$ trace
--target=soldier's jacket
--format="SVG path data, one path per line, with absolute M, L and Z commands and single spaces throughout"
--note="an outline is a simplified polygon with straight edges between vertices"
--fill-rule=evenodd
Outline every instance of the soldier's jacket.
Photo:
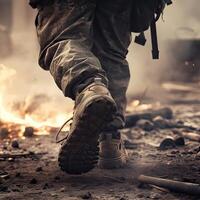
M 40 45 L 40 50 L 39 63 L 42 68 L 50 71 L 57 85 L 63 92 L 65 96 L 75 99 L 76 93 L 79 89 L 84 87 L 92 82 L 94 77 L 101 77 L 103 82 L 108 85 L 110 91 L 118 106 L 118 112 L 112 124 L 107 128 L 122 128 L 124 123 L 124 116 L 126 105 L 126 91 L 128 86 L 130 75 L 128 64 L 126 60 L 126 56 L 128 52 L 128 47 L 131 41 L 130 20 L 130 10 L 131 0 L 47 0 L 31 0 L 30 3 L 34 8 L 38 7 L 38 14 L 36 20 L 37 33 Z

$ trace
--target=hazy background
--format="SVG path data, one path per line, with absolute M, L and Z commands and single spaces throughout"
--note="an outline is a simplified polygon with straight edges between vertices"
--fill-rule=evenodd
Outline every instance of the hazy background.
M 71 110 L 72 106 L 72 102 L 64 97 L 55 84 L 49 72 L 44 71 L 37 65 L 38 47 L 34 24 L 35 11 L 30 8 L 27 0 L 13 0 L 13 25 L 11 37 L 13 44 L 13 52 L 9 57 L 0 57 L 0 63 L 5 66 L 0 68 L 1 77 L 8 70 L 14 70 L 14 73 L 5 80 L 0 80 L 0 92 L 6 104 L 12 104 L 17 101 L 22 102 L 32 101 L 34 95 L 45 94 L 50 98 L 44 98 L 45 103 L 52 106 L 44 108 L 57 111 L 67 110 Z M 174 57 L 171 57 L 168 51 L 169 39 L 175 39 L 181 37 L 186 37 L 199 38 L 200 22 L 200 11 L 199 13 L 200 4 L 200 0 L 175 0 L 173 5 L 166 8 L 163 18 L 158 25 L 158 31 L 160 51 L 160 60 L 154 62 L 151 58 L 151 44 L 149 39 L 145 48 L 134 43 L 132 43 L 129 50 L 128 59 L 130 66 L 132 77 L 128 92 L 128 96 L 138 93 L 142 93 L 146 88 L 150 88 L 160 84 L 160 80 L 169 76 L 175 71 L 171 65 L 171 61 L 176 56 L 175 52 L 173 53 Z M 179 27 L 189 27 L 193 29 L 193 32 L 188 32 L 182 33 Z M 147 31 L 147 37 L 149 38 L 149 34 Z

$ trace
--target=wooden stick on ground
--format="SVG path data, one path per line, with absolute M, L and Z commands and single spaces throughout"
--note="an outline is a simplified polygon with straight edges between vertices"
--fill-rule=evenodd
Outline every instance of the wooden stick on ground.
M 181 134 L 183 137 L 188 139 L 194 141 L 200 142 L 200 135 L 196 133 L 188 132 L 182 132 Z
M 175 181 L 167 179 L 158 178 L 149 176 L 141 175 L 138 178 L 138 180 L 139 182 L 148 184 L 157 186 L 162 187 L 174 192 L 183 193 L 194 195 L 200 195 L 200 185 L 198 184 L 191 183 L 185 182 Z

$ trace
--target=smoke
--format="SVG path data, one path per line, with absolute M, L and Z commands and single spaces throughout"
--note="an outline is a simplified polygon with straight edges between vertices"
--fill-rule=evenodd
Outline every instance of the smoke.
M 13 12 L 13 24 L 11 37 L 13 44 L 12 54 L 6 58 L 0 58 L 0 62 L 11 69 L 15 70 L 15 74 L 8 80 L 4 84 L 4 99 L 6 98 L 14 104 L 20 101 L 25 102 L 29 99 L 33 98 L 33 96 L 40 94 L 44 94 L 45 105 L 49 105 L 49 102 L 53 102 L 54 108 L 58 112 L 69 112 L 72 108 L 72 101 L 63 97 L 63 95 L 56 86 L 52 78 L 48 72 L 42 70 L 37 63 L 38 53 L 39 49 L 34 26 L 34 20 L 36 13 L 27 4 L 27 0 L 23 0 L 19 1 L 14 1 Z M 158 24 L 158 31 L 160 50 L 160 60 L 154 62 L 151 58 L 151 46 L 149 32 L 147 35 L 148 42 L 145 48 L 136 44 L 132 43 L 129 49 L 128 59 L 132 76 L 128 92 L 129 96 L 138 93 L 142 93 L 158 85 L 164 76 L 169 76 L 173 71 L 170 66 L 172 58 L 169 56 L 168 47 L 168 40 L 177 38 L 179 34 L 178 29 L 181 27 L 187 27 L 193 29 L 195 33 L 199 33 L 199 0 L 174 0 L 174 4 L 166 9 L 163 17 L 164 21 L 160 20 Z M 190 32 L 191 36 L 199 37 L 199 35 Z M 30 108 L 26 103 L 27 111 Z M 135 35 L 133 33 L 133 40 Z M 12 82 L 8 84 L 7 82 Z
M 176 59 L 176 53 L 170 43 L 170 41 L 181 38 L 199 38 L 200 29 L 200 25 L 199 21 L 200 19 L 199 4 L 199 0 L 174 0 L 172 6 L 167 6 L 164 12 L 163 21 L 161 18 L 157 26 L 159 43 L 160 56 L 160 60 L 151 60 L 151 42 L 149 32 L 146 33 L 148 41 L 146 47 L 139 46 L 136 44 L 132 43 L 129 50 L 128 60 L 130 64 L 130 67 L 132 76 L 128 93 L 130 95 L 141 93 L 148 87 L 148 94 L 150 95 L 152 90 L 155 97 L 161 95 L 157 90 L 162 80 L 170 78 L 175 72 L 175 68 L 173 68 L 172 64 Z M 135 36 L 133 33 L 133 38 Z

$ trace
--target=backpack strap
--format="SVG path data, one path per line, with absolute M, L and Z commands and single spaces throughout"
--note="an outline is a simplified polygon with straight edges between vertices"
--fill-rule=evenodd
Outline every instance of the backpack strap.
M 155 59 L 159 59 L 159 53 L 158 42 L 157 33 L 156 20 L 153 20 L 150 27 L 151 32 L 151 36 L 152 50 L 152 58 Z

